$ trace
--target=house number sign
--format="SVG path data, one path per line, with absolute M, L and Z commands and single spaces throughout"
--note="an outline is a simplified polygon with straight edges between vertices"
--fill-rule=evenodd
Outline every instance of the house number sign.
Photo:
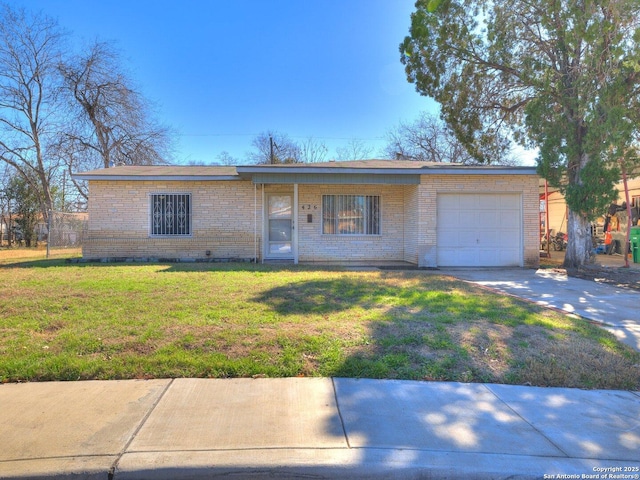
M 307 211 L 318 210 L 318 205 L 305 204 L 301 204 L 300 208 L 302 209 L 300 210 Z

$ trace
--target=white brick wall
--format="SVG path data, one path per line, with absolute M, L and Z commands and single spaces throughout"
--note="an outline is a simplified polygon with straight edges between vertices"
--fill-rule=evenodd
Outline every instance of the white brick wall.
M 523 195 L 524 243 L 524 265 L 533 267 L 539 265 L 538 178 L 533 176 L 503 175 L 423 175 L 419 185 L 298 185 L 298 211 L 294 212 L 299 242 L 299 262 L 346 261 L 405 261 L 424 266 L 436 266 L 436 195 L 441 192 L 454 193 L 468 192 L 481 193 L 517 192 Z M 262 259 L 262 186 L 255 187 L 250 181 L 195 182 L 107 181 L 91 181 L 89 197 L 89 239 L 83 249 L 83 256 L 88 259 L 109 258 L 187 258 L 191 259 L 224 258 L 252 259 L 256 255 Z M 322 235 L 322 194 L 379 195 L 381 200 L 381 234 L 376 236 L 356 235 Z M 159 192 L 174 193 L 190 193 L 192 197 L 192 235 L 188 237 L 153 238 L 149 233 L 150 211 L 150 194 Z M 293 194 L 293 185 L 266 185 L 263 193 L 285 192 Z M 307 214 L 312 214 L 312 222 L 308 222 Z
M 323 261 L 333 262 L 349 260 L 362 261 L 402 261 L 404 257 L 404 197 L 403 186 L 387 185 L 299 185 L 299 205 L 309 205 L 313 208 L 309 211 L 300 209 L 297 218 L 299 241 L 299 258 L 300 262 Z M 381 235 L 336 235 L 322 234 L 322 196 L 332 194 L 359 195 L 380 195 Z M 307 213 L 312 213 L 313 222 L 308 224 Z
M 437 197 L 438 193 L 521 193 L 523 208 L 523 242 L 524 246 L 523 263 L 525 267 L 535 267 L 539 265 L 539 194 L 538 177 L 534 176 L 518 175 L 425 175 L 421 178 L 419 206 L 419 223 L 420 229 L 418 237 L 419 266 L 436 267 L 436 223 Z
M 250 182 L 231 181 L 221 182 L 209 182 L 91 181 L 89 187 L 89 238 L 83 249 L 83 256 L 88 259 L 109 258 L 181 258 L 185 259 L 226 258 L 250 259 L 254 257 L 255 251 L 254 220 L 254 185 Z M 192 197 L 192 235 L 187 237 L 150 237 L 150 194 L 159 192 L 174 193 L 190 193 Z M 258 223 L 261 219 L 261 195 L 256 195 Z M 261 237 L 259 229 L 257 241 Z
M 404 261 L 416 264 L 418 264 L 418 252 L 420 228 L 419 191 L 419 185 L 409 185 L 404 188 L 404 204 L 405 218 L 404 229 L 405 233 L 404 240 Z

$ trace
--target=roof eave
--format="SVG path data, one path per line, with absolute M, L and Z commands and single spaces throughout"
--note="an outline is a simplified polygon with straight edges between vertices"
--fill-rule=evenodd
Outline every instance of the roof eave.
M 325 167 L 281 167 L 275 168 L 268 166 L 237 166 L 238 175 L 244 176 L 259 173 L 302 174 L 367 174 L 390 175 L 414 175 L 447 174 L 460 175 L 460 174 L 483 175 L 537 175 L 536 167 L 502 167 L 492 168 L 473 166 L 449 167 L 392 168 L 347 168 Z
M 424 174 L 436 174 L 459 175 L 534 175 L 538 175 L 535 167 L 505 167 L 501 168 L 471 167 L 446 167 L 442 168 L 429 169 L 427 172 L 422 170 L 415 173 Z
M 95 180 L 104 181 L 237 181 L 242 179 L 236 175 L 231 176 L 227 175 L 159 175 L 115 175 L 93 174 L 86 175 L 84 174 L 72 174 L 72 178 L 76 180 L 97 181 Z

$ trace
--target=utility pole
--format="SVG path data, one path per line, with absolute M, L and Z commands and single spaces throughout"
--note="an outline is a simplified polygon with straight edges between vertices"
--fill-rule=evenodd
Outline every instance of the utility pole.
M 269 138 L 270 144 L 270 164 L 273 164 L 274 162 L 274 145 L 272 136 L 270 134 Z
M 65 204 L 66 176 L 66 170 L 63 170 L 62 192 L 62 204 L 61 211 L 66 211 Z

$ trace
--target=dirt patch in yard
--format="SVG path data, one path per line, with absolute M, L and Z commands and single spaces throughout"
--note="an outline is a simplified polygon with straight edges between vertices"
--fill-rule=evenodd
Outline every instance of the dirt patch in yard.
M 624 258 L 618 257 L 608 258 L 600 255 L 595 258 L 595 263 L 577 268 L 566 269 L 562 267 L 563 257 L 553 258 L 541 258 L 540 261 L 541 268 L 551 268 L 562 273 L 566 273 L 569 276 L 611 285 L 618 287 L 622 287 L 640 291 L 640 264 L 634 264 L 630 262 L 630 268 L 623 267 Z M 618 259 L 621 265 L 616 265 Z
M 623 287 L 632 289 L 640 292 L 640 271 L 635 269 L 620 267 L 607 267 L 599 265 L 590 265 L 574 269 L 566 269 L 567 275 L 574 277 L 612 285 L 618 287 Z

